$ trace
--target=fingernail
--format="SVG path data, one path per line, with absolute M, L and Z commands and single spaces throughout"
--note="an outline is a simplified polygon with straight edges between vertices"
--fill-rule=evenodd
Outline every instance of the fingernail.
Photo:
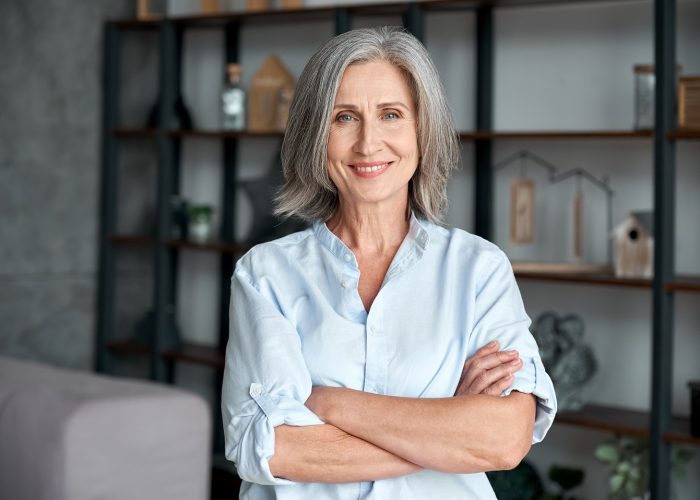
M 498 341 L 494 340 L 487 344 L 487 347 L 495 347 L 498 343 Z
M 517 351 L 513 350 L 509 351 L 506 351 L 506 354 L 510 356 L 517 355 L 518 353 Z
M 519 359 L 517 359 L 512 361 L 509 363 L 513 366 L 516 366 L 520 364 L 521 362 L 521 360 Z

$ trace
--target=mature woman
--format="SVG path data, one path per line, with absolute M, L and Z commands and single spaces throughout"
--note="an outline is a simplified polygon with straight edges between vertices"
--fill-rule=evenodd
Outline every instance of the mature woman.
M 355 30 L 331 39 L 310 59 L 299 80 L 282 149 L 285 183 L 277 201 L 278 214 L 300 217 L 312 223 L 310 229 L 255 247 L 238 262 L 232 281 L 231 326 L 223 388 L 223 410 L 227 457 L 234 462 L 243 481 L 241 499 L 343 499 L 372 498 L 385 500 L 495 498 L 484 471 L 513 468 L 546 432 L 555 416 L 556 403 L 551 381 L 543 369 L 509 262 L 496 246 L 462 230 L 445 228 L 437 224 L 446 204 L 446 181 L 458 161 L 458 143 L 440 80 L 425 48 L 412 36 L 393 28 Z

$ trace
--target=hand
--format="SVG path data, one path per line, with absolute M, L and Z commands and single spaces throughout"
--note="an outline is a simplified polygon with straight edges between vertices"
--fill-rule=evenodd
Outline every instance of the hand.
M 499 351 L 499 341 L 493 341 L 478 350 L 473 356 L 466 360 L 458 386 L 455 392 L 455 396 L 471 394 L 485 394 L 498 396 L 511 385 L 514 379 L 513 374 L 522 367 L 522 362 L 519 357 L 517 351 Z

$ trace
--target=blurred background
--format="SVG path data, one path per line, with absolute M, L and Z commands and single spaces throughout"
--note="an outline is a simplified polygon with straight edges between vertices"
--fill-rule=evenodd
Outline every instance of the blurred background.
M 618 436 L 649 437 L 652 412 L 682 417 L 665 444 L 684 451 L 668 481 L 677 499 L 700 499 L 700 437 L 690 434 L 690 381 L 700 380 L 700 257 L 700 151 L 696 76 L 700 73 L 700 1 L 678 0 L 670 29 L 686 94 L 687 123 L 664 125 L 674 153 L 663 157 L 671 184 L 660 199 L 675 222 L 675 231 L 659 230 L 629 216 L 655 211 L 655 145 L 647 102 L 654 90 L 655 34 L 660 21 L 651 0 L 583 1 L 426 2 L 412 5 L 361 1 L 245 2 L 174 0 L 160 2 L 3 0 L 0 11 L 0 356 L 137 381 L 151 380 L 203 397 L 212 412 L 211 468 L 232 472 L 223 459 L 218 404 L 227 322 L 228 280 L 236 258 L 253 244 L 294 228 L 276 226 L 269 216 L 269 200 L 277 184 L 284 101 L 277 92 L 272 116 L 264 108 L 270 80 L 296 79 L 311 54 L 338 30 L 377 25 L 405 25 L 422 38 L 440 72 L 462 140 L 462 166 L 450 182 L 447 224 L 486 236 L 505 250 L 513 262 L 526 308 L 543 339 L 549 327 L 557 337 L 559 372 L 582 373 L 580 380 L 559 379 L 559 387 L 576 402 L 528 457 L 549 492 L 561 491 L 561 483 L 548 478 L 553 465 L 584 472 L 583 481 L 569 492 L 577 498 L 607 498 L 615 481 L 634 482 L 620 473 L 602 445 L 621 446 Z M 640 271 L 622 276 L 616 257 L 629 238 L 629 222 L 647 230 L 654 249 L 671 256 L 673 280 L 661 282 Z M 224 102 L 242 90 L 246 124 L 226 128 Z M 516 186 L 535 186 L 524 198 L 525 222 L 513 213 Z M 212 497 L 222 488 L 229 499 L 236 480 L 216 473 Z M 654 286 L 671 294 L 662 307 L 653 305 Z M 636 459 L 647 465 L 653 444 L 642 443 Z M 549 311 L 558 319 L 549 325 L 536 321 Z M 662 397 L 653 398 L 653 380 L 661 380 Z M 577 360 L 563 360 L 568 352 L 586 353 Z M 637 498 L 631 487 L 616 498 Z M 241 80 L 227 77 L 231 62 Z M 675 90 L 663 106 L 675 108 Z M 479 83 L 477 67 L 491 76 Z M 480 105 L 492 119 L 477 118 Z M 574 316 L 574 329 L 566 330 L 565 320 Z M 656 328 L 652 318 L 664 311 Z

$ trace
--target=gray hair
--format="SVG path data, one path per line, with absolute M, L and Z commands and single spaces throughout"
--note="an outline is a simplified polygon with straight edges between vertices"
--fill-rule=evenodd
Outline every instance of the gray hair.
M 409 207 L 419 215 L 433 222 L 439 222 L 447 206 L 446 188 L 450 173 L 457 166 L 459 159 L 459 143 L 443 87 L 436 69 L 426 49 L 414 36 L 397 27 L 382 27 L 355 30 L 336 36 L 323 45 L 310 59 L 300 76 L 291 105 L 281 156 L 285 181 L 276 198 L 275 214 L 283 217 L 296 216 L 307 221 L 326 220 L 332 216 L 338 205 L 338 192 L 329 176 L 327 164 L 327 146 L 335 97 L 343 75 L 349 65 L 381 60 L 401 68 L 408 78 L 417 109 L 417 130 L 420 158 L 417 170 L 409 184 Z

